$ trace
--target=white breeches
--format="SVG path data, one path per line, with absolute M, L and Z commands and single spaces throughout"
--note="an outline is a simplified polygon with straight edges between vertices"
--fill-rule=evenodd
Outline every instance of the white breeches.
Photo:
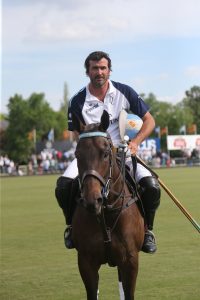
M 62 176 L 74 179 L 77 175 L 78 177 L 77 159 L 75 158 L 70 164 L 63 174 Z M 145 167 L 138 163 L 137 164 L 137 169 L 135 175 L 136 182 L 139 182 L 141 178 L 145 177 L 152 176 L 152 175 Z M 130 158 L 127 158 L 127 161 L 126 161 L 129 167 L 130 167 L 131 173 L 132 175 L 132 168 L 133 170 L 132 163 L 132 162 Z

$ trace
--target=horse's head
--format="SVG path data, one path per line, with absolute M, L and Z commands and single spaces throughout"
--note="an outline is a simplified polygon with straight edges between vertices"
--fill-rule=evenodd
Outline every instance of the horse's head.
M 77 159 L 79 174 L 81 186 L 81 190 L 83 205 L 92 213 L 96 214 L 96 215 L 100 214 L 103 200 L 102 190 L 106 188 L 110 179 L 112 167 L 111 165 L 112 159 L 111 141 L 109 136 L 106 131 L 109 125 L 109 116 L 105 110 L 101 118 L 101 122 L 97 124 L 92 124 L 85 126 L 80 126 L 77 128 L 80 134 L 75 154 Z

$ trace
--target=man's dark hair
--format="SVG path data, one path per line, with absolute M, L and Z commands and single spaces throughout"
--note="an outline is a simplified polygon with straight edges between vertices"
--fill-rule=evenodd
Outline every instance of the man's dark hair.
M 87 58 L 86 57 L 85 63 L 84 65 L 86 70 L 86 74 L 88 74 L 89 70 L 89 65 L 90 60 L 94 61 L 98 61 L 102 59 L 103 58 L 105 58 L 108 62 L 108 67 L 111 72 L 111 60 L 108 54 L 102 51 L 96 51 L 91 53 L 90 53 Z

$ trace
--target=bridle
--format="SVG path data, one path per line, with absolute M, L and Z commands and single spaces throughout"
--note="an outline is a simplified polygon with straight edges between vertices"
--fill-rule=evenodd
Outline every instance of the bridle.
M 85 177 L 91 176 L 97 179 L 100 183 L 102 187 L 102 197 L 104 201 L 104 206 L 110 192 L 110 188 L 112 177 L 113 169 L 112 150 L 111 140 L 109 134 L 104 132 L 98 131 L 94 131 L 96 132 L 91 132 L 81 133 L 79 136 L 79 140 L 82 139 L 86 138 L 99 137 L 103 137 L 110 141 L 109 156 L 109 171 L 107 176 L 106 179 L 94 169 L 86 170 L 83 174 L 81 178 L 79 178 L 79 183 L 80 189 L 82 192 L 84 181 L 87 178 Z

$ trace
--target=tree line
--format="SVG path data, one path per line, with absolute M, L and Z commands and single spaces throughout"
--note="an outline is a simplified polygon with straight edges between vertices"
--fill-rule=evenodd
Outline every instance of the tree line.
M 10 98 L 8 104 L 8 114 L 3 116 L 4 119 L 8 121 L 8 126 L 4 132 L 1 131 L 1 154 L 5 153 L 16 162 L 26 162 L 30 156 L 35 150 L 34 145 L 34 139 L 31 134 L 35 130 L 37 142 L 46 139 L 49 131 L 53 128 L 55 140 L 62 140 L 64 131 L 66 130 L 67 124 L 67 112 L 69 99 L 67 85 L 65 82 L 64 87 L 64 94 L 58 111 L 54 111 L 50 106 L 43 93 L 33 93 L 26 100 L 22 96 L 17 94 Z M 180 129 L 184 127 L 184 128 L 188 129 L 195 125 L 197 133 L 200 133 L 200 86 L 194 86 L 185 92 L 185 96 L 183 100 L 176 104 L 160 101 L 159 102 L 153 93 L 149 93 L 148 95 L 142 94 L 141 95 L 144 100 L 151 108 L 151 113 L 154 117 L 156 122 L 156 128 L 159 128 L 161 135 L 161 144 L 163 148 L 166 148 L 166 139 L 162 134 L 162 130 L 167 127 L 169 135 L 181 134 Z M 151 136 L 157 136 L 158 132 L 154 131 Z

